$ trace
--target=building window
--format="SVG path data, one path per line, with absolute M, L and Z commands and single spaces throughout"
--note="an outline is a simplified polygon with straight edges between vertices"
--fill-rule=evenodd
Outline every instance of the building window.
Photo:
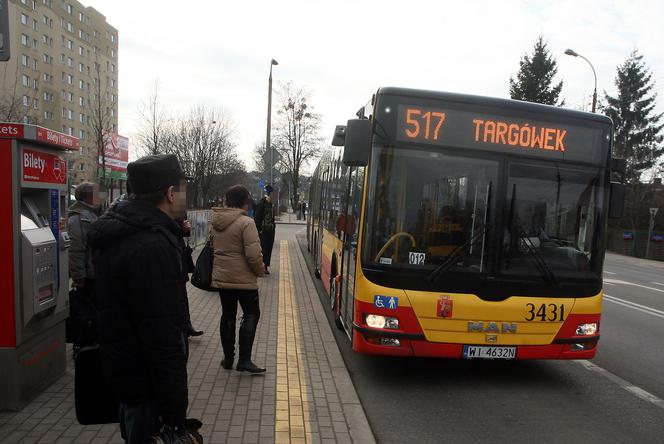
M 79 72 L 82 73 L 84 72 L 84 65 L 81 63 L 79 63 Z
M 27 75 L 22 75 L 22 85 L 26 87 L 30 87 L 31 85 L 31 81 L 30 77 L 26 76 Z
M 53 120 L 53 113 L 48 111 L 44 111 L 44 119 L 47 120 Z
M 38 41 L 37 39 L 33 39 L 32 41 L 32 45 L 33 49 L 37 49 L 38 47 Z
M 85 120 L 85 115 L 81 113 L 79 115 L 79 119 L 80 123 L 85 124 L 86 118 Z
M 37 31 L 37 20 L 35 19 L 33 19 L 32 26 L 33 30 Z
M 80 46 L 79 49 L 79 55 L 84 57 L 85 53 L 84 47 Z
M 74 98 L 74 94 L 72 92 L 68 92 L 67 94 L 67 98 L 68 102 L 72 102 L 73 104 Z
M 74 84 L 73 83 L 73 76 L 71 74 L 67 74 L 67 83 L 70 85 Z
M 72 23 L 68 22 L 67 21 L 66 26 L 67 31 L 74 33 L 72 32 L 74 32 L 74 28 Z
M 52 8 L 52 0 L 43 0 L 43 5 L 44 5 L 50 8 L 51 6 Z
M 79 105 L 82 107 L 86 106 L 85 105 L 85 101 L 84 97 L 80 96 L 79 99 Z
M 34 109 L 38 109 L 39 107 L 39 99 L 35 98 L 33 101 L 33 105 Z
M 115 79 L 111 79 L 110 82 L 111 87 L 114 88 L 115 88 Z
M 66 45 L 69 50 L 73 50 L 73 41 L 71 40 L 67 40 L 67 45 Z
M 28 55 L 22 54 L 21 59 L 21 64 L 26 67 L 30 66 L 29 65 L 29 57 L 27 56 Z
M 22 45 L 27 47 L 28 45 L 29 47 L 29 38 L 27 35 L 23 34 L 21 34 L 21 36 L 20 40 Z
M 112 43 L 115 43 L 115 35 L 111 34 L 110 37 Z
M 20 20 L 22 25 L 28 26 L 29 20 L 29 18 L 27 14 L 21 13 Z
M 29 96 L 25 95 L 23 97 L 23 105 L 27 107 L 29 107 L 31 101 Z
M 84 90 L 85 86 L 85 82 L 83 80 L 79 80 L 79 88 L 82 90 Z
M 73 14 L 73 8 L 71 4 L 67 4 L 66 6 L 66 10 L 69 15 Z
M 73 68 L 73 59 L 70 57 L 68 57 L 67 60 L 67 66 L 71 68 L 72 66 Z

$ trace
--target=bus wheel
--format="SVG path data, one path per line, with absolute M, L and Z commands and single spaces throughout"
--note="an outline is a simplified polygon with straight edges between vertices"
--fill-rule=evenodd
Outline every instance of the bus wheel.
M 316 278 L 320 279 L 321 278 L 320 261 L 319 254 L 320 256 L 319 246 L 317 240 L 315 240 L 314 245 L 314 265 L 315 271 L 314 273 Z
M 338 298 L 337 300 L 338 292 L 338 288 L 337 277 L 332 277 L 330 285 L 330 302 L 335 324 L 338 329 L 342 330 L 344 329 L 340 314 L 339 315 Z

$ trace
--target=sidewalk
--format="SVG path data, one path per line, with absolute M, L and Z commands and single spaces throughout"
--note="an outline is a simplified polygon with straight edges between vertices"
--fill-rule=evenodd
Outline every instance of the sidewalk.
M 254 347 L 254 362 L 269 369 L 263 377 L 220 368 L 222 355 L 219 338 L 220 303 L 218 295 L 189 287 L 190 310 L 194 326 L 205 331 L 203 337 L 191 339 L 189 366 L 189 416 L 201 419 L 204 425 L 201 431 L 206 443 L 335 443 L 374 443 L 374 438 L 333 336 L 321 304 L 301 253 L 293 236 L 281 234 L 278 229 L 272 258 L 271 275 L 260 279 L 261 317 Z M 118 425 L 81 426 L 75 420 L 73 360 L 69 359 L 67 373 L 45 392 L 18 413 L 0 413 L 0 443 L 121 443 Z
M 277 223 L 286 224 L 295 224 L 306 225 L 306 219 L 297 220 L 297 214 L 290 212 L 285 212 L 287 213 L 283 213 L 275 218 Z

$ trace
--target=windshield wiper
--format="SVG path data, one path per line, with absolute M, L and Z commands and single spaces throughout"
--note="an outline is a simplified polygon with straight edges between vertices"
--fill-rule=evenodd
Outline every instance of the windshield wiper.
M 546 280 L 550 282 L 555 288 L 559 288 L 559 284 L 558 280 L 553 272 L 541 255 L 537 250 L 531 240 L 525 234 L 525 232 L 522 227 L 518 226 L 517 229 L 522 240 L 528 251 L 533 256 L 526 256 L 532 259 L 535 263 L 537 267 L 544 276 Z
M 447 257 L 444 261 L 440 264 L 426 277 L 427 281 L 432 282 L 450 269 L 465 247 L 474 242 L 481 235 L 485 234 L 486 230 L 485 231 L 486 225 L 482 224 L 476 228 L 475 233 L 464 242 L 455 248 Z

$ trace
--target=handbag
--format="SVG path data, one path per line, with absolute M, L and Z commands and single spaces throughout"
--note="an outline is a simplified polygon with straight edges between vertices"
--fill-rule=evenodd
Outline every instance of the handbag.
M 82 347 L 75 355 L 75 408 L 77 421 L 82 425 L 119 423 L 119 402 L 117 397 L 104 379 L 101 363 L 101 359 L 99 346 Z
M 216 290 L 212 286 L 212 272 L 214 255 L 213 242 L 213 236 L 209 236 L 202 250 L 197 259 L 191 278 L 191 283 L 197 288 L 207 291 L 212 291 Z

